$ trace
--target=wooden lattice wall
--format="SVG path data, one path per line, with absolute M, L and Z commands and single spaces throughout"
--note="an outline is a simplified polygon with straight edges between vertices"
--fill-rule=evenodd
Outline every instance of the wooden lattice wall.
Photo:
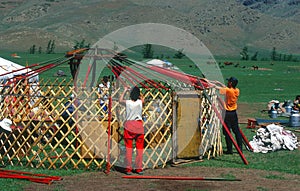
M 125 108 L 118 103 L 119 96 L 123 89 L 113 85 L 112 98 L 111 121 L 108 120 L 109 113 L 104 106 L 100 106 L 97 87 L 91 88 L 75 88 L 72 82 L 58 79 L 54 82 L 41 80 L 39 83 L 31 84 L 21 81 L 16 84 L 1 87 L 0 119 L 8 118 L 13 121 L 12 132 L 2 132 L 0 136 L 0 161 L 2 165 L 17 165 L 51 169 L 64 168 L 103 168 L 108 160 L 112 166 L 123 166 L 124 149 L 123 136 L 123 125 L 125 113 Z M 157 89 L 142 90 L 145 101 L 143 109 L 145 135 L 144 158 L 143 162 L 144 168 L 150 168 L 165 167 L 169 161 L 177 157 L 173 155 L 174 149 L 174 130 L 176 124 L 174 114 L 174 94 L 171 90 Z M 210 157 L 219 155 L 222 149 L 220 137 L 219 123 L 208 101 L 202 97 L 201 91 L 198 92 L 201 98 L 201 118 L 200 122 L 201 134 L 199 153 L 200 157 L 206 156 Z M 216 98 L 214 89 L 205 90 L 214 102 Z M 75 109 L 71 113 L 67 107 L 72 104 Z M 107 134 L 109 126 L 111 134 Z

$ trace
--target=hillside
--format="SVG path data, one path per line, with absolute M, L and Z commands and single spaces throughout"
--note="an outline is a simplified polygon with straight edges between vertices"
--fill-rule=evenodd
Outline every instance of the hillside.
M 300 23 L 300 18 L 299 20 L 300 12 L 299 6 L 300 4 L 300 0 L 239 0 L 242 4 L 252 9 L 257 10 L 265 14 L 268 14 L 275 17 L 284 18 Z
M 56 51 L 65 51 L 70 49 L 74 46 L 75 42 L 83 39 L 92 44 L 102 37 L 110 32 L 129 25 L 140 23 L 162 23 L 172 25 L 181 28 L 190 32 L 200 39 L 211 51 L 214 55 L 238 55 L 240 51 L 244 46 L 248 46 L 250 51 L 263 50 L 271 50 L 274 46 L 278 51 L 296 54 L 300 54 L 300 34 L 299 30 L 300 26 L 300 17 L 299 13 L 294 13 L 300 9 L 300 3 L 289 4 L 290 9 L 281 9 L 278 4 L 283 6 L 287 2 L 278 0 L 277 6 L 273 5 L 267 10 L 268 5 L 264 5 L 264 9 L 259 9 L 255 8 L 255 3 L 262 3 L 258 1 L 248 4 L 244 1 L 228 0 L 218 0 L 214 1 L 204 0 L 187 0 L 183 2 L 178 0 L 88 0 L 84 1 L 76 0 L 8 0 L 0 2 L 0 41 L 2 50 L 19 51 L 26 51 L 34 44 L 38 47 L 46 47 L 49 40 L 55 40 Z M 274 15 L 279 11 L 281 14 Z

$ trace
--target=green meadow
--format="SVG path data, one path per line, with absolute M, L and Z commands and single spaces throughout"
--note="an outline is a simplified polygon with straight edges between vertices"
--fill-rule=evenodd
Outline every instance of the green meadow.
M 222 74 L 224 80 L 231 76 L 235 76 L 239 81 L 238 87 L 240 88 L 241 94 L 239 100 L 240 104 L 244 103 L 250 105 L 262 105 L 258 108 L 264 108 L 270 100 L 276 99 L 282 102 L 285 100 L 294 100 L 295 96 L 300 94 L 299 86 L 300 78 L 300 62 L 287 62 L 279 61 L 275 62 L 269 61 L 244 61 L 236 59 L 230 59 L 218 58 L 216 62 Z M 245 165 L 238 154 L 230 155 L 225 155 L 199 163 L 188 164 L 188 166 L 202 166 L 225 167 L 256 169 L 275 171 L 300 175 L 299 157 L 300 159 L 300 149 L 293 151 L 282 150 L 265 154 L 257 153 L 253 153 L 245 149 L 244 154 L 249 164 Z M 64 57 L 64 54 L 37 54 L 33 55 L 24 53 L 17 53 L 22 58 L 11 58 L 9 53 L 4 53 L 0 52 L 0 56 L 25 66 L 37 63 L 43 63 L 47 61 L 53 60 Z M 183 71 L 193 75 L 201 75 L 201 69 L 195 68 L 191 62 L 185 58 L 179 59 L 169 58 L 168 60 Z M 67 74 L 67 78 L 71 79 L 69 65 L 65 63 L 51 70 L 45 72 L 40 75 L 40 78 L 51 79 L 58 78 L 53 75 L 59 70 L 63 70 Z M 45 173 L 53 175 L 71 175 L 84 172 L 81 170 L 53 170 L 31 169 L 25 168 L 25 170 L 41 173 Z M 9 186 L 13 183 L 16 188 L 11 190 L 19 190 L 23 183 L 20 181 L 0 179 L 0 183 L 5 186 Z M 241 128 L 248 139 L 250 141 L 255 134 L 255 129 L 246 129 L 246 124 L 241 124 Z M 263 114 L 258 110 L 255 112 L 249 113 L 249 117 L 263 117 L 268 118 L 268 114 Z M 296 128 L 286 127 L 291 130 L 299 137 L 299 133 L 295 132 Z M 24 167 L 7 167 L 14 169 L 24 169 Z M 224 65 L 224 62 L 232 62 L 232 65 Z M 258 70 L 254 70 L 252 66 L 258 66 Z

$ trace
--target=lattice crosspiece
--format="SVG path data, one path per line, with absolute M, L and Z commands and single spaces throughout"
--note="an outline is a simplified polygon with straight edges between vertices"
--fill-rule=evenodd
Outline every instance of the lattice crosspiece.
M 219 156 L 222 152 L 221 136 L 220 131 L 220 122 L 216 115 L 216 114 L 213 110 L 209 100 L 205 99 L 202 99 L 201 105 L 202 111 L 200 119 L 201 126 L 202 140 L 199 149 L 199 154 L 201 159 L 205 156 L 209 157 L 207 158 L 209 159 L 212 155 L 212 157 Z M 207 91 L 208 94 L 213 103 L 214 104 L 218 104 L 216 97 L 215 89 L 211 89 L 207 90 L 203 90 L 203 91 Z
M 52 82 L 42 80 L 37 84 L 30 84 L 23 82 L 6 86 L 1 86 L 0 119 L 8 118 L 13 121 L 12 132 L 2 132 L 0 136 L 0 163 L 4 165 L 8 164 L 50 169 L 65 168 L 103 168 L 108 159 L 111 165 L 124 165 L 123 123 L 125 118 L 125 107 L 119 104 L 118 99 L 123 90 L 115 85 L 112 90 L 112 96 L 111 121 L 108 121 L 108 111 L 104 105 L 100 105 L 97 87 L 91 88 L 75 88 L 71 81 L 58 79 Z M 177 138 L 172 134 L 175 123 L 173 109 L 174 105 L 173 92 L 169 90 L 152 88 L 141 90 L 145 100 L 143 110 L 145 137 L 144 158 L 143 162 L 144 168 L 150 168 L 165 167 L 173 157 L 173 140 Z M 202 98 L 201 107 L 201 130 L 204 135 L 200 149 L 203 155 L 216 156 L 221 149 L 218 122 L 207 101 Z M 210 91 L 210 95 L 214 98 L 215 91 Z M 108 137 L 108 127 L 111 133 Z M 108 99 L 104 102 L 108 106 Z

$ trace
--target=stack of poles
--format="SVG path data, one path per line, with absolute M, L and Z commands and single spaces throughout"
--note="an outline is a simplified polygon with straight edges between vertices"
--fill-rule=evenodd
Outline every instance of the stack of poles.
M 53 176 L 42 174 L 37 174 L 29 172 L 20 171 L 14 170 L 10 170 L 0 169 L 0 178 L 20 179 L 28 180 L 32 182 L 46 184 L 51 184 L 55 181 L 63 180 L 62 179 L 62 177 L 58 176 Z

